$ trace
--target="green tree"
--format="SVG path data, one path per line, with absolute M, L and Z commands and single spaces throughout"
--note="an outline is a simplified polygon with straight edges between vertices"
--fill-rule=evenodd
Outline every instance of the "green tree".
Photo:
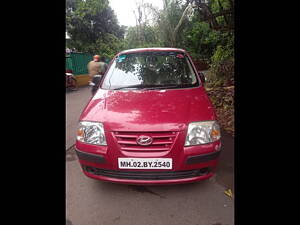
M 160 33 L 160 37 L 159 37 L 162 42 L 164 46 L 173 47 L 180 47 L 180 43 L 182 39 L 182 32 L 181 32 L 183 28 L 187 23 L 187 19 L 185 16 L 185 11 L 187 7 L 186 5 L 183 5 L 182 1 L 178 0 L 164 0 L 164 6 L 162 10 L 157 10 L 157 9 L 153 7 L 152 10 L 153 10 L 156 17 L 155 21 L 157 26 L 158 26 L 160 31 L 164 31 Z
M 125 26 L 119 26 L 116 16 L 111 8 L 110 8 L 108 0 L 67 0 L 66 5 L 66 28 L 71 38 L 69 45 L 75 48 L 79 51 L 88 52 L 94 54 L 100 54 L 112 57 L 112 55 L 116 54 L 122 45 L 121 41 L 123 38 L 125 30 Z
M 153 26 L 147 25 L 142 27 L 142 29 L 138 28 L 137 26 L 131 27 L 128 28 L 126 32 L 124 43 L 124 49 L 138 48 L 149 47 L 159 47 L 163 46 L 159 39 L 159 30 L 157 26 Z M 140 31 L 143 36 L 142 41 L 139 37 L 138 31 L 139 33 Z
M 191 54 L 193 58 L 198 59 L 202 59 L 209 60 L 213 54 L 219 41 L 220 33 L 212 30 L 210 29 L 208 24 L 204 22 L 199 21 L 194 19 L 190 22 L 190 26 L 185 27 L 184 32 L 183 30 L 184 35 L 184 39 L 182 43 L 182 44 Z

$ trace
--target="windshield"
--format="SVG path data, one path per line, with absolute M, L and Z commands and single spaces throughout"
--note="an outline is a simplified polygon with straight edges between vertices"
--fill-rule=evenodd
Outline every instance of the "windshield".
M 199 85 L 199 82 L 189 61 L 187 56 L 180 52 L 140 52 L 136 53 L 121 54 L 117 57 L 112 64 L 103 82 L 102 87 L 104 89 L 123 89 L 132 88 L 136 89 L 145 88 L 154 88 L 158 89 L 175 88 L 180 88 L 195 87 Z

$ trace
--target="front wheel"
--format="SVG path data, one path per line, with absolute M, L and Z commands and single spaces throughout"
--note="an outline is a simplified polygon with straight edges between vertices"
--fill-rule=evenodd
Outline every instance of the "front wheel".
M 74 91 L 78 90 L 78 86 L 77 81 L 73 76 L 70 81 L 71 85 L 70 86 L 71 90 Z

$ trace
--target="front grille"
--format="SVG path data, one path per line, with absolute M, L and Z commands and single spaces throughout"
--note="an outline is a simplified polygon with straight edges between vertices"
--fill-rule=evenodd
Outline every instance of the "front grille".
M 140 180 L 163 180 L 180 179 L 196 177 L 205 175 L 209 173 L 210 171 L 208 167 L 203 168 L 195 170 L 181 171 L 154 172 L 142 171 L 124 171 L 108 170 L 82 165 L 84 170 L 89 173 L 96 175 L 98 175 L 115 178 L 121 179 Z
M 174 143 L 177 136 L 177 132 L 114 132 L 113 134 L 117 141 L 122 151 L 137 151 L 142 152 L 157 151 L 161 152 L 162 151 L 169 151 Z M 137 144 L 136 140 L 140 135 L 148 136 L 152 137 L 153 141 L 151 144 L 152 145 L 144 146 Z

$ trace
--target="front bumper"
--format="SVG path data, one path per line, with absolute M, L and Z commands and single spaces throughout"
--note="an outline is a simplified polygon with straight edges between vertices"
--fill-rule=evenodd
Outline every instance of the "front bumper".
M 89 177 L 95 179 L 112 182 L 127 184 L 147 185 L 164 184 L 173 184 L 194 182 L 207 179 L 214 175 L 217 162 L 220 154 L 220 150 L 216 151 L 215 144 L 220 145 L 220 142 L 208 145 L 212 151 L 200 154 L 194 154 L 197 152 L 199 153 L 199 148 L 203 148 L 203 146 L 189 147 L 185 154 L 177 159 L 173 157 L 175 167 L 171 170 L 145 170 L 123 169 L 119 169 L 113 166 L 117 160 L 117 155 L 114 159 L 106 156 L 104 150 L 100 154 L 95 152 L 94 153 L 83 151 L 76 149 L 77 156 L 82 167 L 84 174 Z

